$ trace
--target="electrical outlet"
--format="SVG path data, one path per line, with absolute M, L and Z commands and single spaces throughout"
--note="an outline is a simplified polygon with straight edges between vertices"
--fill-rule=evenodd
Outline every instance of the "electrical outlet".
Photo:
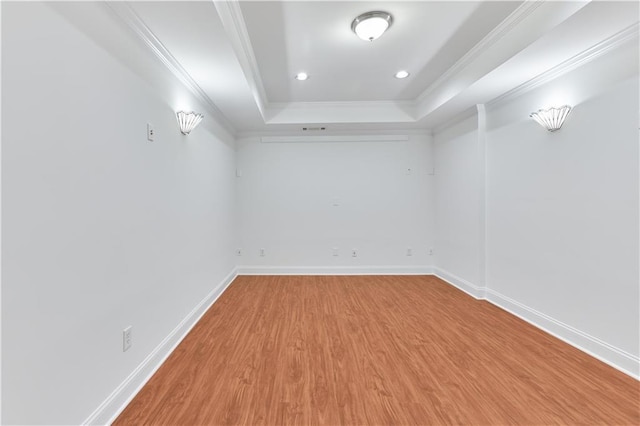
M 406 256 L 412 256 L 413 254 L 412 248 L 407 248 Z
M 434 251 L 431 247 L 428 251 L 429 256 L 430 255 L 433 255 Z
M 123 352 L 127 351 L 132 345 L 132 326 L 129 326 L 123 330 Z
M 263 257 L 265 256 L 265 250 L 266 249 L 262 248 L 260 250 L 260 256 Z
M 357 251 L 356 249 L 352 249 L 352 257 L 357 257 Z
M 242 256 L 242 250 L 241 248 L 237 248 L 236 251 L 236 256 Z
M 332 256 L 337 257 L 339 256 L 339 249 L 335 247 L 333 248 L 332 249 Z
M 154 141 L 155 133 L 153 125 L 151 123 L 147 123 L 147 137 L 148 141 Z

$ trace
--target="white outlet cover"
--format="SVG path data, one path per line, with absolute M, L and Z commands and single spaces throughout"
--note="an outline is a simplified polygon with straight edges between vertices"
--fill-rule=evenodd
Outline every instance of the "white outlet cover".
M 132 326 L 129 326 L 123 330 L 123 352 L 127 351 L 132 345 Z

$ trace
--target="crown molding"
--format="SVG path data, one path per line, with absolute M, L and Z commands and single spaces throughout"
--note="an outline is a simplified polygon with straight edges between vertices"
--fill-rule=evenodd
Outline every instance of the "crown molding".
M 438 94 L 452 85 L 455 79 L 472 72 L 474 66 L 480 66 L 485 57 L 501 42 L 508 42 L 510 36 L 521 37 L 523 23 L 532 27 L 550 11 L 540 6 L 550 3 L 544 0 L 524 1 L 511 13 L 419 95 L 411 100 L 291 102 L 269 102 L 240 5 L 240 0 L 213 0 L 214 5 L 244 74 L 265 125 L 283 125 L 290 126 L 322 124 L 339 125 L 350 123 L 391 125 L 400 127 L 418 125 L 427 113 L 426 109 L 441 104 Z M 239 137 L 247 132 L 238 132 L 222 112 L 126 2 L 106 2 L 110 8 L 152 51 L 179 81 L 199 99 L 218 123 L 233 135 Z M 608 52 L 638 36 L 638 24 L 636 23 L 547 71 L 494 98 L 486 104 L 489 108 L 527 92 Z M 469 117 L 468 110 L 458 112 L 434 128 L 435 134 L 452 125 Z
M 340 136 L 336 135 L 311 135 L 289 136 L 264 136 L 259 139 L 263 143 L 314 143 L 323 142 L 327 143 L 334 142 L 400 142 L 409 140 L 409 135 L 376 134 L 378 135 L 344 135 Z
M 385 135 L 420 136 L 432 136 L 430 129 L 418 128 L 394 128 L 372 129 L 351 129 L 333 130 L 329 127 L 326 131 L 322 131 L 322 134 L 316 136 L 345 137 L 361 137 Z M 304 132 L 300 130 L 266 130 L 262 131 L 253 131 L 239 132 L 237 136 L 237 140 L 248 139 L 261 139 L 265 137 L 270 138 L 293 137 L 309 137 L 308 132 Z
M 265 124 L 308 124 L 334 124 L 357 123 L 397 123 L 416 124 L 415 109 L 411 103 L 405 103 L 390 101 L 357 101 L 353 102 L 299 102 L 270 104 L 270 108 L 266 110 Z
M 214 119 L 227 131 L 234 136 L 237 132 L 235 128 L 223 113 L 201 88 L 179 62 L 160 41 L 144 22 L 126 2 L 123 1 L 119 2 L 104 2 L 126 26 L 130 28 L 150 49 L 155 55 L 165 66 L 205 107 Z
M 536 0 L 534 1 L 525 1 L 497 26 L 492 30 L 479 42 L 449 68 L 414 100 L 416 104 L 424 101 L 428 96 L 461 71 L 469 66 L 482 54 L 488 50 L 512 30 L 521 22 L 535 11 L 538 7 L 544 3 L 544 0 Z
M 610 37 L 586 49 L 561 63 L 516 87 L 506 92 L 487 103 L 487 107 L 494 108 L 499 105 L 512 100 L 536 88 L 584 65 L 589 62 L 616 49 L 626 43 L 638 38 L 640 26 L 640 23 L 636 23 L 624 29 Z
M 268 102 L 268 109 L 295 109 L 318 108 L 336 108 L 340 109 L 359 108 L 383 108 L 394 107 L 411 108 L 415 107 L 415 102 L 410 100 L 399 101 L 387 100 L 382 100 L 378 101 L 319 101 L 297 102 Z
M 266 121 L 266 110 L 268 106 L 268 100 L 258 65 L 250 39 L 244 18 L 238 0 L 214 0 L 213 2 L 220 18 L 224 28 L 238 59 L 257 106 L 264 120 Z

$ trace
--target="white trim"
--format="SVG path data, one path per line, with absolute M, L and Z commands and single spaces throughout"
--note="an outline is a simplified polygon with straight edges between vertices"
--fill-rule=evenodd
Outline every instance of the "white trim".
M 640 24 L 636 22 L 632 25 L 604 40 L 586 49 L 563 62 L 527 81 L 506 92 L 487 103 L 490 108 L 494 108 L 499 105 L 514 99 L 540 86 L 582 66 L 591 61 L 601 56 L 614 50 L 627 42 L 638 38 L 638 32 Z
M 543 313 L 488 288 L 478 286 L 439 268 L 434 267 L 434 275 L 479 300 L 485 300 L 519 318 L 572 346 L 630 376 L 640 381 L 640 358 Z
M 176 348 L 200 319 L 237 276 L 237 270 L 235 269 L 220 282 L 169 334 L 141 363 L 104 401 L 82 424 L 86 425 L 99 424 L 111 424 L 131 401 Z
M 2 424 L 2 370 L 2 337 L 1 316 L 0 318 L 0 424 Z M 2 222 L 2 198 L 0 195 L 0 253 L 2 253 Z M 2 305 L 2 256 L 0 256 L 0 308 Z M 2 188 L 2 149 L 0 144 L 0 188 Z M 1 129 L 2 127 L 2 108 L 0 102 L 0 136 L 2 133 Z M 2 10 L 2 5 L 0 1 L 0 32 L 1 34 Z M 0 55 L 0 71 L 2 68 L 1 64 L 2 62 L 2 55 Z M 2 99 L 1 95 L 2 91 L 1 84 L 0 86 L 0 99 Z
M 368 136 L 377 136 L 383 133 L 388 135 L 427 136 L 432 136 L 430 129 L 412 128 L 392 128 L 370 129 L 347 129 L 335 130 L 328 126 L 324 126 L 328 128 L 322 132 L 322 136 L 332 136 L 336 137 L 351 136 L 363 137 Z M 289 131 L 281 131 L 266 130 L 262 131 L 247 131 L 239 132 L 236 136 L 237 140 L 251 138 L 274 137 L 306 137 L 310 136 L 301 130 Z
M 409 109 L 415 107 L 415 102 L 412 100 L 380 100 L 378 101 L 303 101 L 281 102 L 269 102 L 267 106 L 270 109 L 298 109 L 319 108 L 342 109 L 367 108 L 402 108 Z
M 487 296 L 486 300 L 557 338 L 565 342 L 637 380 L 640 380 L 640 358 L 560 321 L 490 289 L 486 289 Z
M 501 22 L 463 56 L 458 60 L 428 87 L 420 94 L 416 98 L 414 102 L 419 103 L 423 102 L 429 95 L 462 70 L 470 65 L 483 53 L 492 47 L 513 29 L 523 20 L 536 10 L 545 1 L 537 0 L 524 2 L 517 8 L 505 19 Z
M 214 0 L 214 4 L 230 42 L 234 50 L 258 108 L 264 121 L 267 120 L 266 113 L 266 109 L 268 105 L 268 100 L 255 55 L 240 6 L 239 1 L 235 0 Z
M 362 135 L 358 136 L 354 135 L 344 135 L 340 136 L 336 135 L 324 135 L 308 136 L 304 135 L 298 136 L 265 136 L 261 137 L 261 143 L 288 143 L 321 142 L 368 142 L 381 141 L 385 142 L 390 141 L 409 141 L 409 135 Z
M 487 237 L 487 187 L 487 169 L 486 129 L 487 125 L 486 109 L 484 104 L 477 104 L 477 130 L 476 134 L 477 140 L 477 161 L 478 167 L 476 179 L 477 191 L 478 227 L 478 284 L 482 287 L 486 287 L 487 283 L 486 269 Z
M 433 275 L 433 268 L 430 266 L 306 266 L 294 267 L 258 266 L 238 266 L 237 271 L 238 275 Z
M 104 2 L 124 24 L 125 23 L 149 48 L 155 55 L 176 78 L 206 107 L 211 115 L 226 131 L 235 136 L 237 132 L 235 128 L 224 114 L 170 52 L 143 21 L 127 3 L 123 1 L 115 2 Z
M 441 279 L 451 285 L 463 291 L 476 299 L 481 300 L 485 300 L 485 288 L 477 286 L 474 284 L 466 280 L 435 266 L 433 269 L 434 270 L 433 275 Z
M 82 424 L 111 424 L 137 394 L 229 285 L 238 275 L 433 275 L 479 300 L 486 300 L 523 320 L 626 374 L 636 379 L 640 379 L 640 358 L 566 324 L 490 289 L 479 287 L 468 281 L 437 267 L 423 266 L 299 267 L 247 266 L 238 266 L 190 312 L 180 323 L 106 399 Z

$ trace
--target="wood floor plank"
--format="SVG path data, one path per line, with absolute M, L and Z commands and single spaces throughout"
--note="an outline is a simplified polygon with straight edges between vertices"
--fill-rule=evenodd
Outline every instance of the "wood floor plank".
M 236 279 L 117 419 L 115 425 L 402 425 L 453 424 L 593 424 L 640 425 L 640 383 L 491 304 L 474 299 L 437 278 L 429 276 L 243 276 Z

